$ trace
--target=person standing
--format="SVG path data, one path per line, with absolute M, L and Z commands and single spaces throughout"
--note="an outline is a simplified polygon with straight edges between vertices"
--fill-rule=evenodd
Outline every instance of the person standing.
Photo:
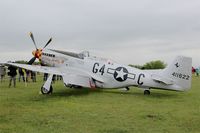
M 21 67 L 20 69 L 19 67 L 18 71 L 19 75 L 19 83 L 22 77 L 23 82 L 25 82 L 24 72 Z
M 10 88 L 12 84 L 12 80 L 13 82 L 14 87 L 16 87 L 16 79 L 17 71 L 16 73 L 17 68 L 13 66 L 9 66 L 8 69 L 9 70 L 8 75 L 10 76 L 9 87 Z
M 31 76 L 32 82 L 36 82 L 36 73 L 37 72 L 31 71 Z
M 200 70 L 198 69 L 200 68 L 196 68 L 195 70 L 197 78 L 198 77 L 199 77 Z
M 192 67 L 192 74 L 196 73 L 195 72 L 195 69 L 196 68 Z
M 43 81 L 46 81 L 48 77 L 48 73 L 44 73 Z
M 1 65 L 3 66 L 0 65 L 0 77 L 1 75 L 0 79 L 1 77 L 1 82 L 2 82 L 4 77 L 6 74 L 6 70 L 5 66 Z
M 30 76 L 30 71 L 29 70 L 25 70 L 26 74 L 26 79 L 25 79 L 28 84 Z

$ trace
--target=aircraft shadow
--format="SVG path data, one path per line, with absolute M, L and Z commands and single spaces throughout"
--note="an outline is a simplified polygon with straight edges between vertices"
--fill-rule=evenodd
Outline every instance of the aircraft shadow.
M 123 94 L 124 95 L 129 95 L 138 96 L 145 97 L 149 97 L 160 98 L 158 99 L 162 98 L 166 98 L 166 97 L 168 98 L 173 97 L 177 97 L 177 93 L 179 92 L 175 93 L 177 92 L 171 93 L 165 93 L 164 91 L 162 92 L 156 92 L 154 91 L 150 93 L 152 94 L 148 95 L 144 95 L 143 92 L 144 91 L 138 92 L 138 91 L 136 92 L 132 91 L 128 91 L 114 90 L 115 91 L 111 90 L 107 90 L 105 91 L 101 91 L 101 93 L 109 93 L 121 95 Z
M 178 94 L 176 92 L 172 93 L 167 93 L 163 91 L 162 93 L 162 91 L 160 92 L 152 91 L 150 95 L 144 95 L 142 90 L 140 93 L 139 91 L 133 92 L 135 91 L 128 91 L 112 89 L 108 90 L 104 89 L 97 89 L 93 90 L 85 88 L 82 89 L 73 89 L 61 90 L 53 92 L 53 94 L 49 95 L 44 95 L 44 96 L 41 94 L 43 96 L 37 97 L 40 98 L 36 100 L 42 99 L 46 99 L 46 98 L 48 99 L 60 97 L 64 97 L 68 98 L 72 96 L 74 96 L 76 97 L 89 95 L 91 93 L 107 93 L 119 95 L 128 95 L 140 97 L 159 98 L 158 99 L 164 98 L 163 99 L 167 98 L 171 98 L 175 97 L 174 98 L 178 96 Z
M 98 90 L 84 89 L 86 88 L 82 89 L 72 89 L 74 88 L 66 90 L 61 90 L 53 93 L 52 96 L 63 96 L 67 97 L 72 96 L 81 96 L 88 95 L 90 93 L 94 92 L 98 92 Z
M 53 94 L 45 95 L 41 94 L 39 97 L 36 97 L 38 98 L 34 100 L 50 99 L 64 97 L 68 98 L 72 96 L 75 96 L 76 97 L 89 95 L 91 93 L 97 93 L 101 91 L 99 90 L 95 90 L 87 89 L 83 88 L 85 89 L 70 89 L 72 88 L 68 89 L 58 90 L 52 93 Z

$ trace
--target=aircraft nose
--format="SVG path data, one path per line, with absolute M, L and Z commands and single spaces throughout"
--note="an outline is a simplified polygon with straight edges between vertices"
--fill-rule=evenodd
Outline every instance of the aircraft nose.
M 40 58 L 42 54 L 42 49 L 39 49 L 32 51 L 33 56 L 39 59 L 40 59 Z

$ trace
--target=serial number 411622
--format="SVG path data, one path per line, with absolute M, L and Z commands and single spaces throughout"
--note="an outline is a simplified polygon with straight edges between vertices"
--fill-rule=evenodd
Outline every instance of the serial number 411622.
M 172 75 L 175 77 L 182 79 L 189 80 L 190 76 L 185 74 L 173 72 Z

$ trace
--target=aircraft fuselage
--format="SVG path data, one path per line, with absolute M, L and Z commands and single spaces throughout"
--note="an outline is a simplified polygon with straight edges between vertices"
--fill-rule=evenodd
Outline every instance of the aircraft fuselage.
M 167 87 L 166 85 L 159 82 L 154 81 L 151 77 L 151 73 L 146 72 L 135 68 L 119 64 L 110 60 L 105 59 L 97 57 L 89 56 L 90 57 L 79 58 L 66 55 L 49 50 L 45 50 L 47 51 L 43 51 L 41 58 L 42 63 L 46 65 L 55 67 L 59 67 L 64 70 L 65 68 L 67 73 L 67 67 L 73 68 L 77 68 L 83 71 L 89 72 L 100 78 L 104 80 L 104 82 L 95 81 L 95 83 L 96 87 L 101 88 L 121 88 L 131 86 L 136 86 L 149 89 L 149 86 L 157 88 L 163 88 L 167 89 L 174 88 L 180 89 L 178 87 L 169 85 Z

